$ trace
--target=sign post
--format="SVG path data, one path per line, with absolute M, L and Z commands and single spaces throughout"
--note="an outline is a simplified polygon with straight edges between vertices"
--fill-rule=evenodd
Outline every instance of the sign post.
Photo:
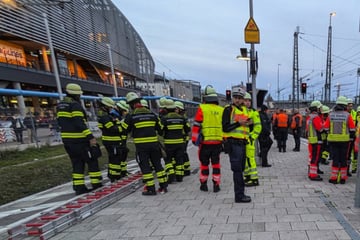
M 252 43 L 256 44 L 260 43 L 260 34 L 259 29 L 256 23 L 252 17 L 251 16 L 244 30 L 245 34 L 244 33 L 245 38 L 245 42 L 248 43 Z

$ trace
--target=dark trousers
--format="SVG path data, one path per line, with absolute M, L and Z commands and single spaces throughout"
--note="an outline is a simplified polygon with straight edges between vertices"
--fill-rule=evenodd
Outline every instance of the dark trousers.
M 244 192 L 245 188 L 245 186 L 243 176 L 243 172 L 245 167 L 246 153 L 245 148 L 245 144 L 239 144 L 233 143 L 231 146 L 231 150 L 229 154 L 231 169 L 233 172 L 234 191 L 235 195 L 235 201 L 242 198 L 245 194 Z
M 177 180 L 179 180 L 180 181 L 184 175 L 184 144 L 182 143 L 178 144 L 165 144 L 166 154 L 167 156 L 166 161 L 173 161 L 174 158 L 175 162 L 175 166 L 174 164 L 173 166 Z
M 16 141 L 20 143 L 24 143 L 23 140 L 23 130 L 21 129 L 14 129 L 14 132 L 16 137 Z
M 260 135 L 258 139 L 259 140 L 260 150 L 260 155 L 262 162 L 262 166 L 264 166 L 268 164 L 268 157 L 267 159 L 268 153 L 273 143 L 272 139 L 268 136 Z
M 288 134 L 287 129 L 288 128 L 279 127 L 277 131 L 278 131 L 278 147 L 280 152 L 281 150 L 285 152 L 286 150 L 286 143 Z
M 333 161 L 332 166 L 340 168 L 347 167 L 347 155 L 349 148 L 349 142 L 329 142 L 329 145 L 331 154 Z
M 104 144 L 105 147 L 108 153 L 108 178 L 112 181 L 117 180 L 121 178 L 121 164 L 120 166 L 121 160 L 120 158 L 121 156 L 125 150 L 120 147 L 120 144 L 116 144 L 107 145 L 109 144 Z
M 297 129 L 293 129 L 293 135 L 295 143 L 295 148 L 296 150 L 300 150 L 300 144 L 301 132 L 301 128 L 295 128 Z
M 73 189 L 76 191 L 81 191 L 85 189 L 85 183 L 84 179 L 85 175 L 85 164 L 87 164 L 91 182 L 94 188 L 94 184 L 99 184 L 101 181 L 101 173 L 99 167 L 98 160 L 90 157 L 92 156 L 89 153 L 89 144 L 86 142 L 82 143 L 64 143 L 64 147 L 69 156 L 71 160 L 73 171 Z

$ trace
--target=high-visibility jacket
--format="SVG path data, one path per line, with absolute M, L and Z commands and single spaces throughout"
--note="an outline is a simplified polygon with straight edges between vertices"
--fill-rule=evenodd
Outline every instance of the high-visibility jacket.
M 60 102 L 57 107 L 57 118 L 61 131 L 61 135 L 63 143 L 70 143 L 87 142 L 94 137 L 87 125 L 87 121 L 85 112 L 80 103 L 76 101 L 72 98 L 68 96 L 66 96 L 63 101 Z
M 313 112 L 309 114 L 309 115 L 306 122 L 306 131 L 308 139 L 308 141 L 310 144 L 314 144 L 318 142 L 321 138 L 321 133 L 324 129 L 323 127 L 323 123 L 321 118 L 317 112 Z
M 240 125 L 239 122 L 241 120 L 249 120 L 250 115 L 246 106 L 243 106 L 237 107 L 233 105 L 229 105 L 231 106 L 227 106 L 224 110 L 224 115 L 229 113 L 229 124 L 236 126 L 235 128 L 229 131 L 224 129 L 224 119 L 225 117 L 223 115 L 223 124 L 224 138 L 231 138 L 235 139 L 248 140 L 249 136 L 250 130 L 248 125 Z M 238 125 L 235 124 L 237 123 Z
M 249 115 L 252 120 L 252 124 L 249 125 L 250 133 L 250 137 L 253 139 L 257 139 L 260 134 L 262 130 L 261 120 L 260 117 L 259 112 L 254 109 L 249 108 Z
M 201 133 L 202 137 L 202 144 L 220 144 L 223 138 L 222 126 L 221 124 L 222 120 L 222 116 L 224 108 L 216 104 L 206 103 L 200 105 L 195 116 L 192 131 L 192 141 L 195 143 Z
M 145 107 L 139 106 L 131 113 L 127 115 L 122 123 L 122 127 L 127 133 L 131 133 L 133 138 L 134 144 L 137 145 L 139 144 L 154 143 L 158 142 L 158 134 L 162 136 L 162 126 L 159 119 L 155 114 Z
M 328 131 L 328 135 L 327 140 L 330 142 L 346 142 L 350 141 L 350 132 L 354 132 L 355 130 L 355 125 L 353 120 L 349 112 L 345 111 L 335 111 L 330 113 L 324 125 L 324 128 Z
M 184 132 L 187 136 L 190 130 L 190 129 L 185 118 L 181 115 L 177 113 L 173 112 L 169 112 L 169 113 L 162 117 L 161 122 L 163 127 L 164 141 L 165 144 L 180 144 L 185 142 Z
M 302 126 L 303 118 L 301 114 L 299 113 L 297 113 L 293 115 L 291 121 L 291 126 L 290 124 L 291 129 L 301 128 Z
M 104 145 L 108 145 L 117 144 L 121 143 L 122 139 L 121 136 L 122 133 L 122 129 L 120 125 L 116 124 L 112 116 L 109 115 L 109 113 L 103 111 L 99 111 L 98 114 L 98 126 L 99 128 L 102 132 L 102 141 Z
M 288 115 L 286 113 L 282 112 L 280 112 L 277 117 L 275 123 L 276 121 L 276 126 L 280 128 L 287 128 L 288 126 L 288 120 L 289 122 Z

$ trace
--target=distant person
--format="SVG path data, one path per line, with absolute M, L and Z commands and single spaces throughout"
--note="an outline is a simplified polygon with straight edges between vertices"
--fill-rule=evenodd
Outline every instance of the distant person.
M 85 110 L 81 107 L 80 98 L 83 92 L 78 84 L 70 83 L 66 87 L 67 96 L 57 105 L 57 117 L 59 125 L 61 128 L 61 135 L 64 147 L 71 160 L 73 170 L 72 177 L 74 192 L 78 195 L 91 191 L 85 186 L 85 164 L 88 164 L 88 172 L 93 190 L 102 186 L 102 176 L 99 167 L 97 157 L 91 150 L 97 146 L 97 141 L 88 127 Z
M 286 144 L 288 135 L 289 119 L 289 118 L 284 109 L 280 109 L 280 111 L 275 120 L 275 124 L 277 131 L 277 140 L 278 144 L 279 152 L 286 152 Z
M 13 128 L 15 133 L 16 139 L 17 142 L 23 144 L 23 132 L 25 129 L 25 124 L 24 126 L 23 121 L 20 115 L 16 115 L 12 122 L 12 128 Z
M 268 113 L 268 108 L 266 105 L 262 105 L 259 114 L 261 122 L 262 129 L 258 139 L 259 140 L 260 150 L 260 154 L 262 165 L 262 167 L 271 167 L 271 164 L 268 163 L 268 153 L 273 143 L 273 141 L 270 136 L 271 132 L 271 119 L 270 121 L 267 111 Z
M 302 132 L 302 130 L 303 118 L 298 109 L 294 109 L 293 115 L 291 119 L 291 122 L 290 127 L 292 130 L 293 135 L 295 143 L 295 147 L 293 150 L 293 151 L 298 152 L 300 151 L 300 140 Z
M 28 140 L 29 143 L 33 143 L 37 141 L 37 126 L 36 121 L 32 114 L 29 112 L 24 119 L 24 125 L 25 125 L 27 130 Z

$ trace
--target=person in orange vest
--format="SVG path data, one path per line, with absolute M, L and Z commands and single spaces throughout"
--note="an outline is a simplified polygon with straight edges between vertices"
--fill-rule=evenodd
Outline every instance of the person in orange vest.
M 320 156 L 322 141 L 321 134 L 323 130 L 324 132 L 323 123 L 321 117 L 320 118 L 319 113 L 322 103 L 316 100 L 311 102 L 309 109 L 310 113 L 306 120 L 306 135 L 308 139 L 309 163 L 309 167 L 308 176 L 310 180 L 315 181 L 322 181 L 323 179 L 319 176 L 318 167 L 318 163 Z
M 280 111 L 278 108 L 276 108 L 271 117 L 272 129 L 273 134 L 275 141 L 276 139 L 277 144 L 277 148 L 279 148 L 278 141 L 278 133 L 277 129 L 278 131 L 276 124 L 275 126 L 275 122 Z
M 293 116 L 292 116 L 290 128 L 292 129 L 294 139 L 295 143 L 295 147 L 293 150 L 293 151 L 298 152 L 300 151 L 300 139 L 302 131 L 303 118 L 298 109 L 294 109 Z
M 355 125 L 351 115 L 346 109 L 347 105 L 347 98 L 343 96 L 339 96 L 336 101 L 336 104 L 334 108 L 334 111 L 330 113 L 328 118 L 324 124 L 324 129 L 328 131 L 328 140 L 331 151 L 331 155 L 333 160 L 329 182 L 335 184 L 339 183 L 340 178 L 340 184 L 345 184 L 348 177 L 347 174 L 347 155 L 349 148 L 349 142 L 355 138 Z
M 275 125 L 277 129 L 278 135 L 277 139 L 278 143 L 279 152 L 286 152 L 286 144 L 288 133 L 289 122 L 289 118 L 284 109 L 280 109 L 280 111 L 275 120 Z

